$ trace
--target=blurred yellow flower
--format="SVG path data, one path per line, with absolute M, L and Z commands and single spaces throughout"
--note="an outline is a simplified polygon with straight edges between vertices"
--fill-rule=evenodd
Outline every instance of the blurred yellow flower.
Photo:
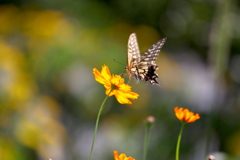
M 95 80 L 102 84 L 103 84 L 106 89 L 106 95 L 111 96 L 115 95 L 115 96 L 119 103 L 124 104 L 132 104 L 132 102 L 128 100 L 128 98 L 133 99 L 137 99 L 139 95 L 137 93 L 133 92 L 131 92 L 131 86 L 128 85 L 124 83 L 124 79 L 121 76 L 117 75 L 111 75 L 108 66 L 104 65 L 102 68 L 101 73 L 95 68 L 93 69 L 93 73 L 95 77 Z
M 114 151 L 114 160 L 135 160 L 135 159 L 131 157 L 127 157 L 125 153 L 124 155 L 123 153 L 119 155 L 118 156 L 118 151 Z
M 191 123 L 197 120 L 198 119 L 200 119 L 200 116 L 197 112 L 194 116 L 194 113 L 189 111 L 188 109 L 181 108 L 175 107 L 174 110 L 176 116 L 179 120 L 187 123 Z

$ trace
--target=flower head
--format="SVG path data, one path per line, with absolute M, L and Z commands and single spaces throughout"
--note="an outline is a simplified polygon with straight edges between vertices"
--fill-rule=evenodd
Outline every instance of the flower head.
M 135 160 L 135 159 L 131 157 L 127 157 L 125 153 L 124 155 L 123 153 L 119 155 L 118 156 L 118 151 L 114 151 L 114 160 Z
M 150 123 L 154 123 L 155 121 L 155 117 L 151 116 L 148 116 L 146 119 L 146 121 Z
M 145 125 L 150 128 L 154 123 L 155 121 L 155 117 L 151 116 L 148 116 L 145 121 Z
M 200 117 L 198 113 L 194 114 L 195 113 L 191 112 L 187 109 L 175 107 L 174 110 L 176 116 L 179 120 L 187 123 L 191 123 L 197 120 L 198 119 L 200 119 Z
M 139 95 L 137 93 L 133 92 L 131 92 L 131 86 L 128 85 L 124 83 L 124 79 L 121 76 L 117 75 L 111 75 L 111 74 L 108 67 L 105 64 L 102 68 L 101 73 L 95 68 L 93 69 L 93 73 L 95 77 L 95 80 L 102 84 L 103 84 L 106 89 L 106 95 L 111 96 L 115 95 L 115 96 L 119 103 L 124 104 L 132 104 L 131 101 L 128 100 L 128 98 L 133 99 L 137 99 Z
M 215 157 L 213 155 L 209 155 L 208 160 L 215 160 Z

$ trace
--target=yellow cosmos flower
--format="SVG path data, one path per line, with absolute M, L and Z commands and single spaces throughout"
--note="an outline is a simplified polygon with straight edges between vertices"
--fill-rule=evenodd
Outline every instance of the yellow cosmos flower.
M 106 89 L 106 95 L 111 96 L 115 95 L 115 96 L 119 103 L 124 104 L 132 104 L 131 101 L 128 100 L 128 98 L 133 99 L 137 99 L 139 95 L 137 93 L 133 92 L 131 92 L 131 86 L 128 85 L 124 83 L 124 79 L 121 76 L 117 75 L 111 75 L 108 66 L 104 65 L 102 68 L 101 73 L 95 68 L 93 69 L 93 73 L 95 77 L 95 80 L 102 84 L 103 84 Z
M 176 116 L 179 120 L 187 123 L 191 123 L 197 120 L 198 119 L 200 119 L 200 115 L 198 113 L 194 114 L 195 113 L 191 112 L 187 109 L 175 107 L 174 110 Z
M 114 151 L 114 160 L 135 160 L 135 159 L 131 157 L 127 157 L 125 153 L 124 155 L 123 153 L 119 155 L 118 156 L 118 151 Z

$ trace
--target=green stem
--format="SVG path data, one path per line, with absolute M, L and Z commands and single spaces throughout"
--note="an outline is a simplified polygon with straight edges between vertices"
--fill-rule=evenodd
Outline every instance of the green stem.
M 176 160 L 179 160 L 179 151 L 181 139 L 184 126 L 185 126 L 185 124 L 183 121 L 181 127 L 180 132 L 178 138 L 176 149 Z
M 150 135 L 149 137 L 150 133 L 150 127 L 148 126 L 147 125 L 146 132 L 144 143 L 144 149 L 143 156 L 143 160 L 146 160 L 148 147 L 149 143 L 149 139 Z
M 99 121 L 100 117 L 101 114 L 105 103 L 109 96 L 110 95 L 107 95 L 102 103 L 100 108 L 98 114 L 96 121 L 94 133 L 92 144 L 90 154 L 89 160 L 92 160 L 92 156 L 94 145 L 95 140 L 97 132 L 98 126 Z M 111 92 L 110 90 L 109 94 Z

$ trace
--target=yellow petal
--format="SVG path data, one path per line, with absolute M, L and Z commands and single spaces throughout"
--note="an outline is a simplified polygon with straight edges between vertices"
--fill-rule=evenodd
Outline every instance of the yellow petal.
M 109 69 L 108 66 L 104 65 L 103 67 L 102 65 L 102 69 L 101 73 L 104 78 L 109 81 L 111 78 L 111 74 Z
M 117 75 L 112 75 L 111 79 L 111 83 L 116 86 L 118 87 L 125 82 L 124 81 L 124 80 L 121 76 Z
M 95 75 L 95 80 L 102 84 L 108 84 L 111 83 L 107 81 L 104 76 L 102 76 L 100 72 L 95 68 L 93 70 L 94 77 Z
M 124 84 L 119 85 L 119 90 L 121 90 L 123 92 L 130 92 L 131 90 L 131 86 L 128 85 L 123 83 Z
M 134 92 L 127 92 L 129 93 L 125 93 L 125 96 L 128 98 L 133 99 L 137 99 L 139 96 L 140 95 Z
M 109 97 L 114 95 L 115 94 L 115 90 L 111 90 L 111 86 L 110 88 L 107 88 L 105 92 L 105 94 L 109 96 Z M 111 92 L 109 95 L 110 90 Z
M 132 102 L 128 100 L 128 98 L 124 95 L 126 94 L 118 90 L 115 91 L 115 96 L 119 103 L 122 104 L 132 104 Z
M 109 82 L 110 83 L 105 83 L 104 86 L 107 90 L 111 90 L 111 83 Z M 109 92 L 108 91 L 108 93 L 109 93 Z M 107 95 L 108 95 L 108 94 L 107 93 Z
M 126 154 L 122 153 L 119 155 L 119 159 L 122 160 L 123 160 L 127 159 Z

